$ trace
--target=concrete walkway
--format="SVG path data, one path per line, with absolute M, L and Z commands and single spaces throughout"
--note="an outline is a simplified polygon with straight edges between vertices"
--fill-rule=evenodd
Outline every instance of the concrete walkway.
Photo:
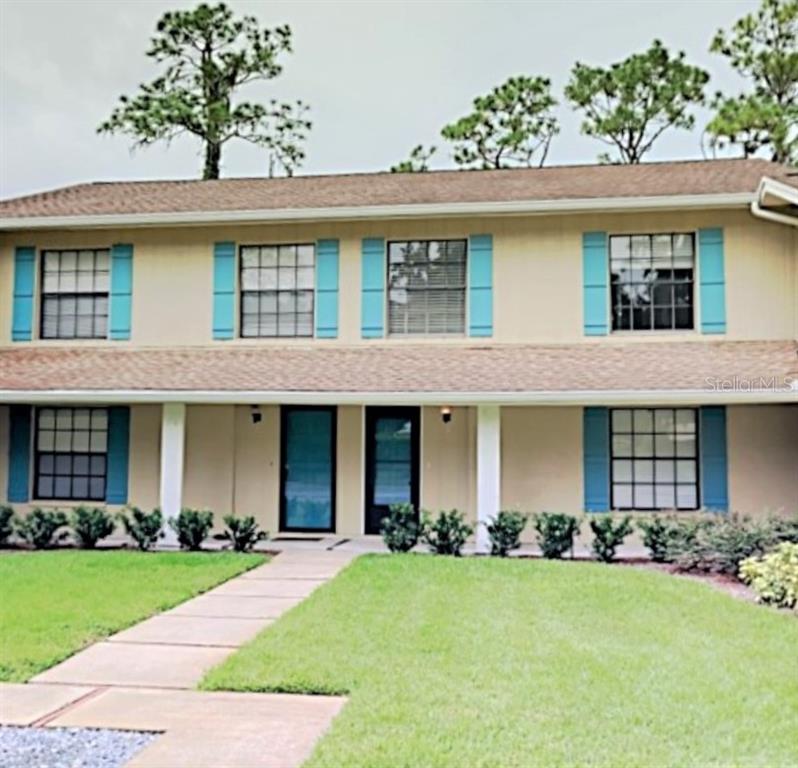
M 0 724 L 62 726 L 158 731 L 165 733 L 128 763 L 131 768 L 220 768 L 287 768 L 301 764 L 343 705 L 341 697 L 197 692 L 193 690 L 206 671 L 220 662 L 345 567 L 356 553 L 299 548 L 281 552 L 274 559 L 174 608 L 99 642 L 40 674 L 27 684 L 0 684 Z

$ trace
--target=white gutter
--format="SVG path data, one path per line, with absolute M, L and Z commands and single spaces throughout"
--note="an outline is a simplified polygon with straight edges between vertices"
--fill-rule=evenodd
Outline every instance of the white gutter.
M 539 215 L 598 211 L 617 212 L 647 210 L 679 210 L 691 208 L 714 209 L 747 207 L 752 201 L 752 193 L 730 193 L 726 194 L 675 195 L 640 197 L 610 197 L 598 198 L 496 202 L 440 203 L 420 204 L 250 210 L 68 216 L 0 217 L 0 231 L 64 228 L 69 229 L 127 227 L 177 226 L 235 223 L 303 222 L 326 220 L 398 219 L 420 217 L 466 217 L 494 215 Z
M 798 403 L 798 379 L 787 388 L 748 389 L 744 387 L 727 390 L 709 387 L 699 390 L 644 390 L 566 391 L 472 393 L 466 392 L 395 392 L 373 393 L 354 392 L 248 391 L 102 390 L 0 390 L 0 403 L 169 403 L 176 402 L 190 404 L 261 404 L 309 405 L 316 404 L 363 405 L 565 405 L 577 406 L 625 404 L 629 405 L 670 404 Z
M 751 211 L 754 216 L 770 221 L 791 226 L 798 227 L 798 217 L 779 212 L 775 209 L 764 205 L 765 197 L 774 197 L 783 201 L 787 205 L 798 206 L 798 188 L 783 183 L 769 177 L 764 177 L 760 183 L 755 199 L 751 204 Z

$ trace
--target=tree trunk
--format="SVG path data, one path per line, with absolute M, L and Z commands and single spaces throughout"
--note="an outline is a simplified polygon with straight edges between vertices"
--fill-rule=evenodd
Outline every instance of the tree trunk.
M 214 179 L 218 179 L 220 175 L 220 166 L 222 145 L 218 143 L 207 141 L 205 147 L 205 163 L 203 173 L 203 180 Z

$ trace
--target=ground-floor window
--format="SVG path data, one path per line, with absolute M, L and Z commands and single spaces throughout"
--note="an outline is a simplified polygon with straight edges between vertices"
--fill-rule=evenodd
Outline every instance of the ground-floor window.
M 611 413 L 612 508 L 621 510 L 698 509 L 699 503 L 697 410 L 692 409 L 657 408 L 653 409 L 615 409 Z
M 36 416 L 35 455 L 35 497 L 42 500 L 51 499 L 88 501 L 105 499 L 107 462 L 108 412 L 105 408 L 59 408 L 38 408 Z

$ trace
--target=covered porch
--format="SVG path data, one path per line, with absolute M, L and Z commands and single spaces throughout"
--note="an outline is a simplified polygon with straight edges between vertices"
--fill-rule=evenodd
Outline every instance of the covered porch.
M 263 528 L 288 538 L 359 537 L 378 533 L 380 518 L 392 503 L 408 502 L 423 510 L 458 509 L 474 524 L 487 521 L 501 509 L 579 513 L 611 510 L 712 509 L 757 515 L 798 509 L 798 392 L 788 377 L 795 366 L 796 343 L 703 342 L 584 344 L 565 346 L 386 345 L 318 348 L 245 346 L 178 350 L 35 349 L 0 351 L 0 487 L 14 506 L 65 506 L 87 501 L 161 509 L 168 518 L 184 507 L 211 509 L 217 514 L 253 515 Z M 84 499 L 75 491 L 102 476 L 104 489 Z M 484 527 L 477 524 L 477 548 L 486 547 Z M 83 466 L 105 467 L 96 477 Z

